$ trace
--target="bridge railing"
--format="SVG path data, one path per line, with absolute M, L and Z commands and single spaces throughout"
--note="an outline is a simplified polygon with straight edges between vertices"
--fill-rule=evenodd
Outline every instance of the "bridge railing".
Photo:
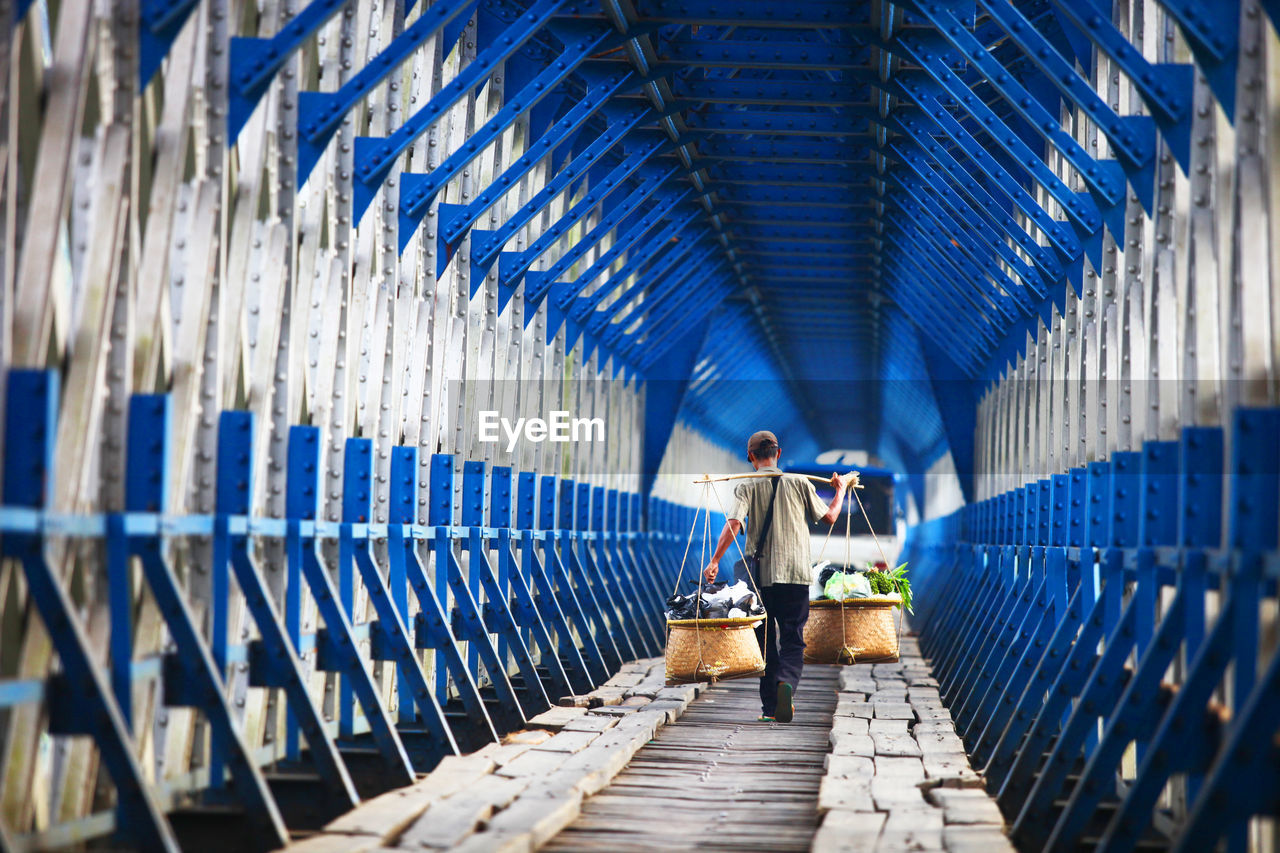
M 1185 427 L 1177 441 L 1159 441 L 1001 493 L 911 529 L 905 549 L 919 589 L 917 629 L 967 748 L 1025 849 L 1073 849 L 1082 841 L 1100 842 L 1103 850 L 1130 850 L 1153 833 L 1181 850 L 1210 850 L 1223 838 L 1239 850 L 1252 816 L 1272 813 L 1280 781 L 1273 745 L 1280 717 L 1280 655 L 1265 656 L 1264 619 L 1277 606 L 1277 518 L 1280 512 L 1280 408 L 1239 408 L 1228 427 Z
M 115 787 L 115 807 L 57 822 L 19 841 L 38 848 L 118 832 L 121 841 L 149 849 L 170 847 L 199 835 L 250 849 L 271 849 L 287 841 L 287 830 L 319 826 L 367 795 L 411 781 L 446 755 L 478 748 L 567 696 L 597 687 L 625 660 L 661 653 L 661 604 L 673 579 L 674 537 L 645 533 L 639 494 L 467 460 L 461 464 L 461 489 L 455 488 L 457 461 L 451 453 L 432 456 L 428 489 L 420 489 L 416 447 L 393 448 L 388 522 L 372 522 L 373 447 L 369 439 L 348 438 L 343 452 L 343 517 L 332 522 L 318 519 L 320 430 L 298 425 L 288 432 L 285 517 L 263 517 L 250 513 L 255 474 L 252 413 L 227 410 L 218 419 L 216 506 L 210 515 L 165 513 L 172 454 L 171 397 L 136 394 L 130 401 L 124 512 L 68 515 L 46 507 L 54 472 L 60 391 L 56 372 L 13 370 L 8 375 L 0 536 L 4 557 L 19 563 L 21 581 L 59 665 L 52 676 L 0 680 L 0 711 L 46 715 L 49 736 L 90 736 Z M 86 622 L 81 601 L 93 576 L 66 584 L 56 569 L 68 551 L 102 555 L 108 603 L 108 624 Z M 211 595 L 202 611 L 184 587 L 184 573 L 197 571 L 183 551 L 208 545 Z M 250 688 L 266 688 L 265 710 L 253 716 Z M 684 521 L 672 504 L 657 521 Z M 165 767 L 173 755 L 187 759 L 177 773 Z M 426 524 L 416 522 L 422 501 L 430 502 Z M 145 639 L 163 637 L 159 653 Z M 10 762 L 22 744 L 9 743 Z

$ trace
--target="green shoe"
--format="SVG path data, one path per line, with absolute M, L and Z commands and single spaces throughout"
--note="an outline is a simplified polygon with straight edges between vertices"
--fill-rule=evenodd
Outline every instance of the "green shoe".
M 780 681 L 777 688 L 777 703 L 776 718 L 778 722 L 787 723 L 791 722 L 793 718 L 794 710 L 792 702 L 794 688 L 789 683 Z
M 777 722 L 777 720 L 774 716 L 761 715 L 757 720 L 757 722 Z

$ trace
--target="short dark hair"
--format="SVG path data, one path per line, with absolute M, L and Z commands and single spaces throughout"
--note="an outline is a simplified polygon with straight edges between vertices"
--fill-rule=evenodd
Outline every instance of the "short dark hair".
M 763 442 L 754 450 L 749 454 L 756 459 L 772 459 L 777 457 L 779 452 L 779 446 L 773 442 Z

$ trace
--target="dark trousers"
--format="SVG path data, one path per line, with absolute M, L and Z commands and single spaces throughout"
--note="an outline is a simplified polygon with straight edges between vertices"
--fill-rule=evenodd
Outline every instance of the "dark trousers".
M 765 671 L 760 681 L 760 693 L 763 716 L 775 716 L 778 683 L 784 681 L 797 688 L 802 674 L 804 648 L 803 630 L 809 615 L 809 586 L 802 584 L 774 584 L 760 588 L 761 596 L 767 612 L 767 619 L 755 629 L 765 656 Z

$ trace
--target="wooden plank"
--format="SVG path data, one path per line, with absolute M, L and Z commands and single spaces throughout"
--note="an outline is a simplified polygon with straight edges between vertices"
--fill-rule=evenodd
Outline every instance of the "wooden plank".
M 390 840 L 399 835 L 434 803 L 472 785 L 482 778 L 488 777 L 496 765 L 491 758 L 474 756 L 448 756 L 428 775 L 413 785 L 391 791 L 364 802 L 355 809 L 336 819 L 325 827 L 327 832 L 349 835 L 374 835 Z
M 599 715 L 592 715 L 588 716 L 581 716 L 567 723 L 562 727 L 562 731 L 589 731 L 602 732 L 617 725 L 617 718 Z
M 533 746 L 544 743 L 549 740 L 553 736 L 551 732 L 541 728 L 529 728 L 509 734 L 505 739 L 507 743 L 519 743 Z
M 499 832 L 528 833 L 531 837 L 534 850 L 542 846 L 579 816 L 583 797 L 581 792 L 574 791 L 559 797 L 549 798 L 523 797 L 511 807 L 498 814 L 489 824 L 485 833 L 475 836 L 478 841 L 489 835 L 490 831 Z
M 528 780 L 493 776 L 480 785 L 474 785 L 434 805 L 397 840 L 397 846 L 411 848 L 415 846 L 446 849 L 458 844 L 475 830 L 479 824 L 488 820 L 495 811 L 505 808 L 528 787 Z
M 895 734 L 908 735 L 907 725 L 908 721 L 903 719 L 885 719 L 877 718 L 869 721 L 868 734 Z
M 553 752 L 530 750 L 495 771 L 499 775 L 512 778 L 547 775 L 559 768 L 569 758 L 569 753 Z
M 875 850 L 884 824 L 887 818 L 885 814 L 869 814 L 844 810 L 832 810 L 825 815 L 821 829 L 814 837 L 811 850 L 815 853 L 871 853 Z
M 942 808 L 945 823 L 949 825 L 988 825 L 1003 826 L 1004 822 L 1003 817 L 997 805 L 985 791 L 980 789 L 960 789 L 939 787 L 932 790 L 927 798 Z
M 533 834 L 529 832 L 517 833 L 508 832 L 484 831 L 472 835 L 452 848 L 453 853 L 531 853 L 535 848 Z
M 585 707 L 554 707 L 528 720 L 529 727 L 558 731 L 568 723 L 578 719 L 587 712 Z
M 897 810 L 891 811 L 882 831 L 877 850 L 889 853 L 896 851 L 940 850 L 943 846 L 943 822 L 941 810 Z
M 895 734 L 876 732 L 872 731 L 871 737 L 875 745 L 877 756 L 906 757 L 919 757 L 922 753 L 914 738 L 907 734 Z
M 870 700 L 875 706 L 874 716 L 878 719 L 891 720 L 915 720 L 916 716 L 910 704 L 898 701 L 879 701 L 874 693 Z
M 589 753 L 617 742 L 634 726 L 630 742 L 639 748 L 633 760 L 604 791 L 584 801 L 580 818 L 549 842 L 546 850 L 617 849 L 675 849 L 688 846 L 691 839 L 737 850 L 807 850 L 818 825 L 818 796 L 829 746 L 829 734 L 836 697 L 837 668 L 807 667 L 797 695 L 798 716 L 791 725 L 754 723 L 759 711 L 756 681 L 733 681 L 715 685 L 690 704 L 677 723 L 662 729 L 648 743 L 649 732 L 640 719 L 659 716 L 647 710 L 627 716 L 571 761 L 585 760 Z M 868 758 L 846 770 L 869 777 L 875 766 Z M 594 709 L 589 716 L 609 709 Z M 868 789 L 863 802 L 871 802 Z
M 602 735 L 594 732 L 561 732 L 533 748 L 537 751 L 560 752 L 572 754 L 581 751 Z
M 943 826 L 943 844 L 947 853 L 1013 853 L 1014 848 L 1000 828 L 981 826 Z

